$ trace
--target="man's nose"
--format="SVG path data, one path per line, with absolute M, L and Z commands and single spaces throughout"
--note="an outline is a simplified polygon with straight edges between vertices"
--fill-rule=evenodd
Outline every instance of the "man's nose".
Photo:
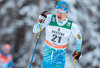
M 58 15 L 62 15 L 62 13 L 58 13 Z

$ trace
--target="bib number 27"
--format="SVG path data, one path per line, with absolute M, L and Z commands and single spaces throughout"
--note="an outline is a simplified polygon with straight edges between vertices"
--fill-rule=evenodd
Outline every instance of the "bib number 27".
M 57 43 L 58 42 L 59 44 L 61 42 L 61 38 L 63 38 L 56 35 L 52 35 L 53 37 L 51 40 L 51 41 L 56 42 L 56 39 L 58 39 Z

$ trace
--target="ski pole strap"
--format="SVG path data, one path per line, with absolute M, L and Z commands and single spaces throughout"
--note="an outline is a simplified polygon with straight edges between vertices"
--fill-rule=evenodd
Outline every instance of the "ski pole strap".
M 76 68 L 76 60 L 74 58 L 74 68 Z
M 37 38 L 38 39 L 39 39 L 40 31 L 41 33 L 42 23 L 39 30 L 39 32 Z

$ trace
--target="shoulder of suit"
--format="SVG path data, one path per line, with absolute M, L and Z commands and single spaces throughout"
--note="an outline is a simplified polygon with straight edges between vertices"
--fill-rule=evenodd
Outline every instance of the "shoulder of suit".
M 52 17 L 52 14 L 48 14 L 47 17 L 48 19 L 48 17 Z
M 78 28 L 78 25 L 74 23 L 72 24 L 72 28 Z

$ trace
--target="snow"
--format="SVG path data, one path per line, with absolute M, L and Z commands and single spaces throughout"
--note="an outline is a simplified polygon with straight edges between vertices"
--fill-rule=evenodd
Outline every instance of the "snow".
M 9 0 L 9 1 L 5 3 L 5 4 L 1 9 L 1 14 L 6 14 L 7 8 L 15 8 L 15 4 L 13 0 Z M 12 7 L 12 5 L 13 5 L 13 6 Z
M 26 0 L 17 0 L 17 6 L 20 7 L 23 5 Z
M 3 0 L 0 0 L 1 3 Z
M 36 14 L 38 10 L 38 7 L 35 5 L 28 5 L 30 6 L 26 6 L 22 8 L 19 12 L 22 16 L 23 15 L 27 14 L 28 17 L 34 17 L 32 16 L 36 17 Z

